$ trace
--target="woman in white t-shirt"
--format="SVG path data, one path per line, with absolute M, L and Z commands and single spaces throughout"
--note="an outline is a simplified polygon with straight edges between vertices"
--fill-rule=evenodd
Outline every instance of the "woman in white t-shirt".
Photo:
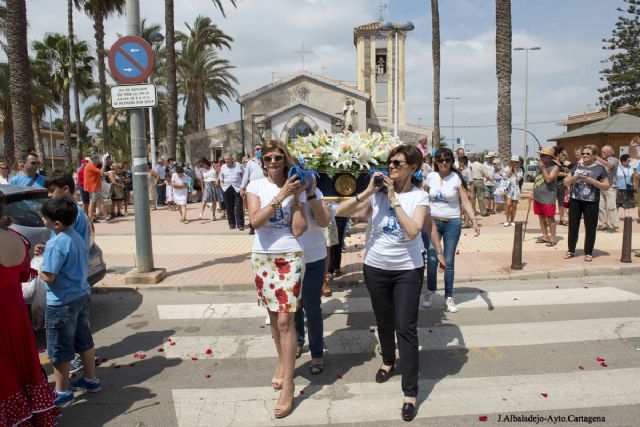
M 275 390 L 282 390 L 274 410 L 274 417 L 279 418 L 287 416 L 292 409 L 295 388 L 293 380 L 297 343 L 294 316 L 299 304 L 305 264 L 301 247 L 297 239 L 307 230 L 307 221 L 305 213 L 306 189 L 295 174 L 287 179 L 288 170 L 293 164 L 291 156 L 285 144 L 276 140 L 267 140 L 263 145 L 263 161 L 267 178 L 253 181 L 246 188 L 249 215 L 252 224 L 256 231 L 251 258 L 251 262 L 258 294 L 258 304 L 267 307 L 273 339 L 277 349 L 279 361 L 272 380 L 272 385 Z
M 422 167 L 422 154 L 415 146 L 401 145 L 392 149 L 389 154 L 389 177 L 376 171 L 365 191 L 339 205 L 335 215 L 345 217 L 352 216 L 369 219 L 371 231 L 366 243 L 363 271 L 364 279 L 370 294 L 373 309 L 376 319 L 383 362 L 375 377 L 378 383 L 386 382 L 391 376 L 395 366 L 395 337 L 397 336 L 400 359 L 403 366 L 402 387 L 405 396 L 401 417 L 408 422 L 416 416 L 416 399 L 418 387 L 419 358 L 417 328 L 419 300 L 424 274 L 423 245 L 421 237 L 422 226 L 428 215 L 429 196 L 421 189 L 421 180 L 415 175 Z
M 454 158 L 451 149 L 441 147 L 435 155 L 435 171 L 428 175 L 426 188 L 429 194 L 431 216 L 438 231 L 439 237 L 443 242 L 446 265 L 444 273 L 445 291 L 445 304 L 448 312 L 458 312 L 453 298 L 454 266 L 456 249 L 460 238 L 462 225 L 461 216 L 461 205 L 467 217 L 471 219 L 475 236 L 479 235 L 480 231 L 473 207 L 468 196 L 466 184 L 461 174 L 453 165 Z M 422 305 L 427 308 L 431 307 L 433 296 L 437 288 L 438 253 L 432 242 L 427 251 L 427 291 L 423 299 Z
M 217 202 L 216 193 L 216 186 L 218 183 L 218 175 L 216 169 L 211 164 L 207 158 L 203 157 L 198 160 L 198 165 L 200 172 L 200 181 L 203 194 L 201 212 L 198 219 L 202 219 L 207 204 L 211 204 L 211 210 L 212 220 L 216 221 L 215 211 Z
M 186 217 L 187 213 L 188 185 L 188 177 L 184 174 L 184 170 L 182 166 L 176 166 L 176 172 L 171 175 L 171 183 L 173 190 L 173 201 L 177 206 L 181 217 L 180 222 L 186 223 L 188 222 Z
M 321 306 L 321 299 L 325 273 L 325 267 L 327 255 L 327 246 L 323 228 L 328 226 L 331 219 L 331 214 L 328 206 L 324 203 L 322 192 L 316 188 L 316 178 L 310 177 L 312 181 L 308 187 L 306 193 L 307 202 L 305 208 L 305 215 L 307 219 L 308 228 L 298 239 L 304 253 L 305 271 L 301 290 L 302 308 L 295 313 L 295 323 L 298 341 L 298 349 L 296 357 L 301 355 L 305 340 L 305 314 L 307 319 L 307 332 L 309 339 L 309 350 L 311 354 L 311 363 L 309 371 L 312 375 L 317 375 L 323 372 L 324 367 L 323 354 L 324 345 L 323 340 L 323 316 Z

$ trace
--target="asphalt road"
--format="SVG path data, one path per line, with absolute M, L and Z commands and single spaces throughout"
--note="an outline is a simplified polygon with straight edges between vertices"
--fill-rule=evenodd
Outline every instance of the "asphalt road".
M 322 375 L 310 376 L 308 351 L 296 362 L 296 410 L 284 420 L 273 420 L 272 411 L 278 394 L 271 389 L 270 380 L 276 363 L 269 328 L 264 326 L 264 311 L 255 307 L 256 292 L 125 292 L 93 295 L 92 325 L 100 359 L 106 359 L 97 370 L 104 387 L 100 393 L 79 395 L 75 404 L 62 410 L 61 426 L 149 426 L 306 425 L 405 425 L 399 418 L 402 399 L 399 374 L 383 385 L 374 383 L 375 372 L 381 363 L 376 351 L 376 334 L 370 330 L 375 323 L 365 287 L 336 293 L 323 304 L 325 312 L 325 370 Z M 442 305 L 420 310 L 419 329 L 421 346 L 420 409 L 414 425 L 502 425 L 507 420 L 528 420 L 532 424 L 584 425 L 603 416 L 604 425 L 636 425 L 640 412 L 640 275 L 535 281 L 507 281 L 464 284 L 456 289 L 460 312 L 453 314 L 445 313 Z

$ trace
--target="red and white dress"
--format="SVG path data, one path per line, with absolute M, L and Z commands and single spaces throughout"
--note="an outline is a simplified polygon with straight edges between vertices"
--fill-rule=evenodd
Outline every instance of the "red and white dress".
M 60 411 L 54 404 L 54 394 L 42 372 L 36 347 L 34 336 L 22 296 L 21 283 L 28 281 L 30 273 L 29 253 L 25 245 L 26 256 L 21 264 L 7 268 L 0 263 L 0 426 L 56 426 Z

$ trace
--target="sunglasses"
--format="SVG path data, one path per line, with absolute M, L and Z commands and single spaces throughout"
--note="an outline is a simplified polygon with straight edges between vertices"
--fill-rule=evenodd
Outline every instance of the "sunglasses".
M 268 163 L 272 162 L 279 162 L 283 160 L 285 156 L 281 155 L 275 155 L 273 156 L 263 156 L 263 160 Z
M 40 162 L 38 161 L 33 161 L 29 163 L 32 165 L 40 165 Z
M 439 164 L 443 164 L 452 163 L 452 159 L 450 158 L 439 158 L 435 161 Z
M 389 167 L 393 166 L 395 168 L 399 168 L 403 165 L 407 163 L 406 161 L 396 160 L 390 160 L 388 164 Z
M 594 153 L 588 152 L 582 152 L 581 154 L 584 156 L 590 156 Z

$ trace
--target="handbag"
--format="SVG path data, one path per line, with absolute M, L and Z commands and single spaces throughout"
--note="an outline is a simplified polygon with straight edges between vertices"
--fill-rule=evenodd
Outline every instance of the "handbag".
M 633 192 L 634 192 L 634 188 L 633 184 L 631 184 L 627 183 L 627 176 L 624 169 L 619 166 L 618 166 L 622 171 L 625 181 L 626 187 L 626 191 Z

